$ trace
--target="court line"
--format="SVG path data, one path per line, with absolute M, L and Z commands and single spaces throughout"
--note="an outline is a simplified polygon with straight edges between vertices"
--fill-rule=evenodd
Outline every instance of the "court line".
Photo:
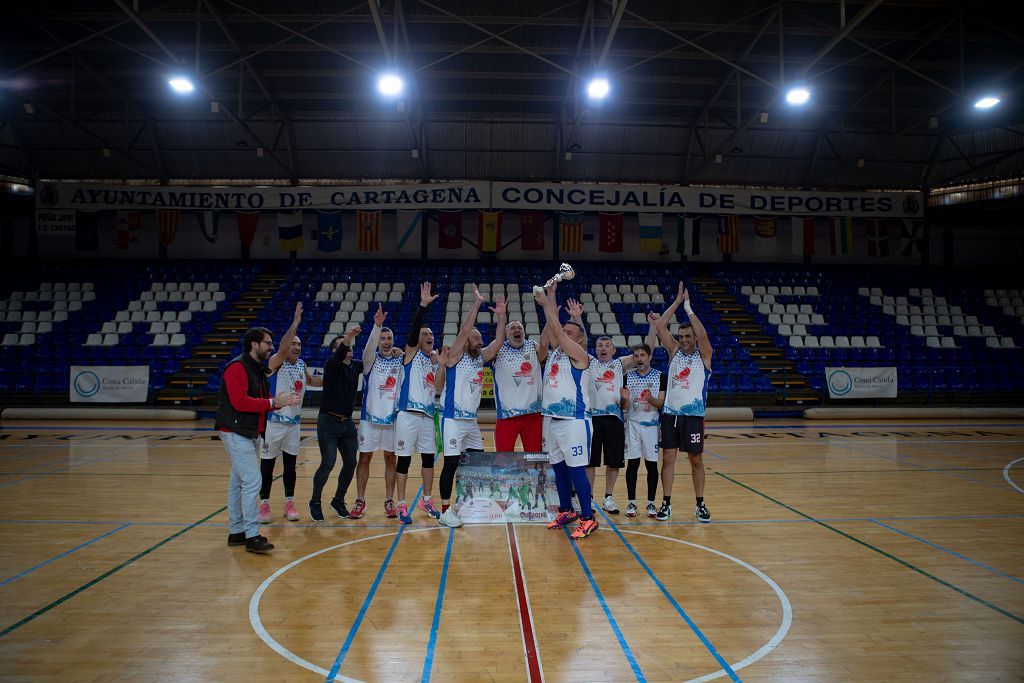
M 116 452 L 106 456 L 78 463 L 74 463 L 52 470 L 34 472 L 20 478 L 0 483 L 0 488 L 5 488 L 20 483 L 53 474 L 62 474 L 73 468 L 105 461 L 124 455 L 134 447 L 131 446 L 121 446 Z
M 435 605 L 427 651 L 423 667 L 421 681 L 425 683 L 429 683 L 436 644 L 438 629 L 441 615 L 446 584 L 447 574 L 449 569 L 453 544 L 455 536 L 455 530 L 450 527 L 448 541 Z
M 124 524 L 112 530 L 106 532 L 59 554 L 13 576 L 1 582 L 0 587 L 12 582 L 28 574 L 89 545 L 129 527 L 129 524 Z
M 879 521 L 876 519 L 871 519 L 873 523 L 891 530 L 897 533 L 915 540 L 946 553 L 975 565 L 988 571 L 1004 577 L 1021 584 L 1024 584 L 1024 580 L 1003 572 L 955 551 L 946 548 L 928 540 Z
M 571 537 L 569 529 L 563 525 L 562 529 L 577 557 L 606 617 L 629 664 L 638 683 L 645 683 L 647 679 L 642 672 L 637 661 L 609 607 L 597 583 L 576 542 Z
M 903 468 L 881 469 L 849 470 L 786 470 L 764 471 L 746 471 L 730 470 L 729 474 L 738 475 L 781 475 L 804 474 L 835 474 L 868 473 L 898 474 L 905 473 L 935 472 L 952 471 L 996 471 L 1002 468 L 977 467 L 979 468 Z
M 954 585 L 898 557 L 872 545 L 854 536 L 821 521 L 796 509 L 729 476 L 720 472 L 713 473 L 745 489 L 813 522 L 818 525 L 844 537 L 887 558 L 944 586 L 965 597 L 978 603 L 1019 623 L 1024 624 L 1024 617 L 1013 614 L 984 599 Z
M 721 460 L 728 460 L 728 458 L 724 456 L 715 453 L 705 448 L 702 453 L 706 453 L 712 456 Z
M 671 594 L 649 566 L 642 558 L 632 545 L 628 542 L 604 510 L 598 507 L 599 511 L 619 539 L 652 580 L 660 591 L 699 639 L 705 647 L 726 673 L 734 682 L 739 683 L 740 679 L 730 665 L 719 653 L 707 637 Z
M 1014 464 L 1024 461 L 1024 456 L 1008 463 L 1003 469 L 1003 475 L 1007 482 L 1016 490 L 1021 493 L 1024 493 L 1024 489 L 1017 485 L 1010 476 L 1010 470 Z
M 544 679 L 539 647 L 537 640 L 529 595 L 518 547 L 517 532 L 513 523 L 507 522 L 506 527 L 510 559 L 513 570 L 513 584 L 516 591 L 521 632 L 523 637 L 524 657 L 527 665 L 528 679 L 531 683 L 543 683 Z

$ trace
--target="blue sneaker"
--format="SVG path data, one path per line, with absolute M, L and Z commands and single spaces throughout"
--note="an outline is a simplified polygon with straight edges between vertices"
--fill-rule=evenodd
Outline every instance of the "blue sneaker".
M 401 522 L 405 524 L 412 524 L 412 518 L 408 508 L 408 505 L 404 503 L 400 503 L 398 506 L 398 515 Z
M 421 499 L 416 507 L 435 519 L 440 519 L 441 514 L 433 505 L 432 500 L 427 500 Z

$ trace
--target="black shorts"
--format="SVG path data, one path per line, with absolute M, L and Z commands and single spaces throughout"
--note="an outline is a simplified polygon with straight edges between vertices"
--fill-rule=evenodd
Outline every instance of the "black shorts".
M 704 432 L 704 418 L 699 416 L 686 416 L 662 415 L 660 421 L 660 439 L 662 449 L 676 449 L 692 454 L 699 454 L 703 452 Z
M 588 467 L 597 467 L 601 465 L 603 452 L 605 466 L 613 468 L 622 468 L 625 463 L 625 431 L 623 422 L 617 417 L 609 415 L 600 415 L 592 418 L 593 433 L 591 447 L 591 455 Z

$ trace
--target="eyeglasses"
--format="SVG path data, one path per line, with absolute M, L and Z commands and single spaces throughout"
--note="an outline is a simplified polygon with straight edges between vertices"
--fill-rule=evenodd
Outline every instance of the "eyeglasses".
M 266 344 L 272 346 L 273 346 L 273 341 L 271 340 L 263 340 L 259 343 L 264 344 Z

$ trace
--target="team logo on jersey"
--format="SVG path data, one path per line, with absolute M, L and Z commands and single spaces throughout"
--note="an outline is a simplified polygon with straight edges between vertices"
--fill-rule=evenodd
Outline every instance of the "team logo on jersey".
M 389 375 L 385 380 L 383 384 L 378 387 L 380 394 L 386 394 L 384 393 L 394 392 L 397 385 L 397 381 L 395 375 Z
M 429 372 L 424 376 L 425 383 L 429 388 L 433 388 L 435 379 L 434 372 Z
M 527 355 L 527 359 L 521 363 L 518 371 L 513 374 L 513 380 L 518 387 L 524 378 L 526 378 L 529 384 L 533 384 L 532 374 L 533 366 L 529 359 L 529 355 Z
M 482 391 L 483 375 L 483 371 L 479 370 L 475 376 L 470 380 L 470 389 L 474 392 L 478 391 Z
M 294 384 L 294 389 L 295 393 L 301 393 L 303 389 L 304 384 L 301 379 L 295 379 Z
M 552 363 L 549 369 L 549 380 L 548 385 L 553 389 L 557 389 L 558 385 L 557 379 L 559 372 L 559 365 L 556 361 L 556 363 Z

